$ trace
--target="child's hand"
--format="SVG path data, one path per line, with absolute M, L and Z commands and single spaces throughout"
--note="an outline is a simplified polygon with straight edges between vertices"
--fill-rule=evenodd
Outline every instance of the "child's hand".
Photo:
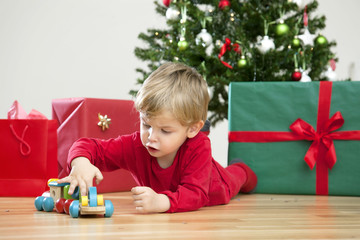
M 79 186 L 81 194 L 81 195 L 86 196 L 87 194 L 88 188 L 92 186 L 94 176 L 96 179 L 96 183 L 99 184 L 103 179 L 103 177 L 99 169 L 90 163 L 90 162 L 87 158 L 81 157 L 74 159 L 71 164 L 72 168 L 70 175 L 57 181 L 58 183 L 62 183 L 66 182 L 70 183 L 69 191 L 67 192 L 71 195 L 74 191 L 77 185 L 78 186 Z
M 170 203 L 169 199 L 166 195 L 162 194 L 157 194 L 155 191 L 148 187 L 135 187 L 131 189 L 131 190 L 136 208 L 137 211 L 142 213 L 159 212 L 166 212 L 170 207 Z

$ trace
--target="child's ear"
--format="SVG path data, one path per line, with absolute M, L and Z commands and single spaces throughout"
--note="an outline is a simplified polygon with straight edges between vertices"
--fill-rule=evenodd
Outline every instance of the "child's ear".
M 188 135 L 187 133 L 188 138 L 192 138 L 195 137 L 202 128 L 204 126 L 204 122 L 202 120 L 198 122 L 191 125 L 188 130 Z

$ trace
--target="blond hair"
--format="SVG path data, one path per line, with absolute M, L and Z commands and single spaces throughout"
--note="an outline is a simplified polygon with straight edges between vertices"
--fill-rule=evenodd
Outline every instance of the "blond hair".
M 201 120 L 206 122 L 209 99 L 207 84 L 200 74 L 196 70 L 181 63 L 165 63 L 152 73 L 144 82 L 135 99 L 135 106 L 138 111 L 150 118 L 159 114 L 163 111 L 166 110 L 170 111 L 179 122 L 184 126 L 188 126 Z

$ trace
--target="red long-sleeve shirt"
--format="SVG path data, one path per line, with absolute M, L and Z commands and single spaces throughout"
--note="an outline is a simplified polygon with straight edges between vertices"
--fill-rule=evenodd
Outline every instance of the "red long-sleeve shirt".
M 83 138 L 74 143 L 69 152 L 68 161 L 68 170 L 70 170 L 70 163 L 74 158 L 82 156 L 87 158 L 97 167 L 102 171 L 112 171 L 120 168 L 129 170 L 138 184 L 152 188 L 155 192 L 167 195 L 170 201 L 171 206 L 168 212 L 179 212 L 196 210 L 204 206 L 223 204 L 229 203 L 230 198 L 237 194 L 246 176 L 242 169 L 234 167 L 231 172 L 224 168 L 212 158 L 210 140 L 205 134 L 200 133 L 193 138 L 187 139 L 179 149 L 171 166 L 165 169 L 161 168 L 156 159 L 149 154 L 144 146 L 142 145 L 139 131 L 129 135 L 124 135 L 114 139 L 104 140 L 87 138 Z

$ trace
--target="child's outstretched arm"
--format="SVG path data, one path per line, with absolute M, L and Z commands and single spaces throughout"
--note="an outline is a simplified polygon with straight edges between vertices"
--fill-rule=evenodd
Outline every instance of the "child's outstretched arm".
M 131 191 L 133 195 L 134 203 L 136 207 L 136 210 L 141 213 L 157 213 L 166 212 L 170 207 L 170 201 L 168 197 L 164 194 L 159 194 L 157 193 L 152 189 L 148 187 L 143 187 L 139 186 L 131 189 Z
M 58 179 L 58 183 L 62 183 L 66 182 L 70 183 L 69 192 L 67 192 L 71 195 L 74 191 L 77 185 L 78 186 L 79 186 L 81 194 L 83 196 L 87 195 L 88 188 L 92 185 L 94 177 L 96 178 L 96 183 L 98 184 L 103 180 L 103 176 L 99 169 L 90 163 L 90 162 L 87 158 L 83 157 L 78 157 L 74 159 L 73 159 L 71 163 L 71 170 L 70 175 L 66 177 L 59 180 Z

